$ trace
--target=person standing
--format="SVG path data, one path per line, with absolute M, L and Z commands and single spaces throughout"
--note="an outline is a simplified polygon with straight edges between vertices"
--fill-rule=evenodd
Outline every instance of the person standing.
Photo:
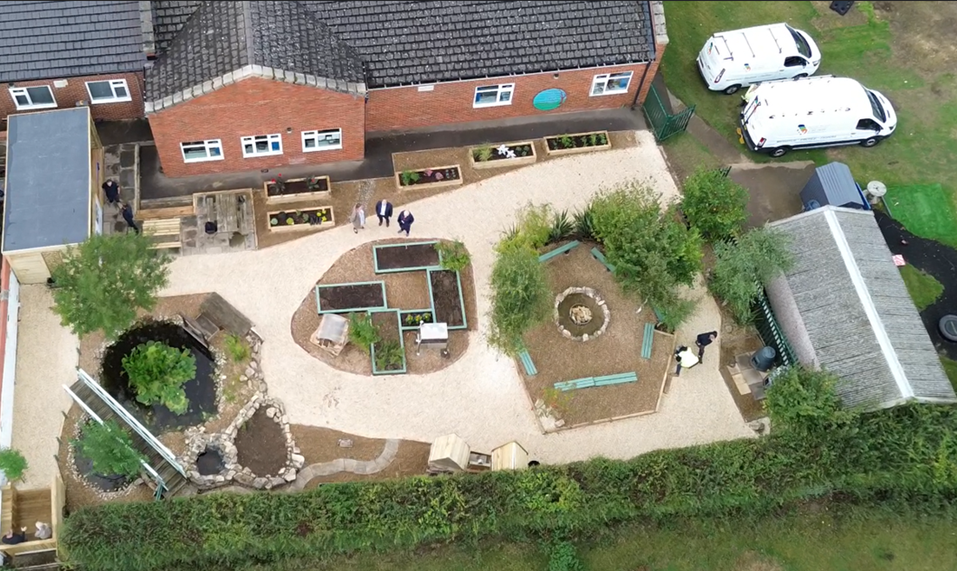
M 102 188 L 109 204 L 114 205 L 120 203 L 119 192 L 119 187 L 115 180 L 111 179 L 108 179 L 103 183 Z
M 358 233 L 359 229 L 364 229 L 365 219 L 365 215 L 363 206 L 361 204 L 357 203 L 354 208 L 350 217 L 350 221 L 352 222 L 354 233 Z
M 133 209 L 129 203 L 123 203 L 122 207 L 121 212 L 123 218 L 126 222 L 129 228 L 139 235 L 141 229 L 135 224 Z
M 696 344 L 698 348 L 698 359 L 702 361 L 705 350 L 706 346 L 710 345 L 716 338 L 719 333 L 716 331 L 699 334 L 696 338 Z
M 397 219 L 400 229 L 398 233 L 406 232 L 406 236 L 409 236 L 411 226 L 414 221 L 414 217 L 409 210 L 402 210 L 398 215 Z
M 393 214 L 393 207 L 392 203 L 384 199 L 381 199 L 375 205 L 375 210 L 379 223 L 381 227 L 384 221 L 387 228 L 389 227 L 391 218 Z

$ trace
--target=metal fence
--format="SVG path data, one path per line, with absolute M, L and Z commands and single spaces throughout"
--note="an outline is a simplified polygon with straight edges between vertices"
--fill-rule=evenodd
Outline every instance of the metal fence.
M 776 359 L 775 364 L 779 366 L 792 366 L 798 363 L 796 356 L 786 337 L 777 322 L 763 289 L 754 305 L 754 324 L 760 336 L 765 344 L 774 348 L 776 352 Z
M 645 116 L 655 135 L 657 141 L 663 141 L 672 136 L 685 130 L 695 111 L 694 104 L 674 115 L 669 113 L 655 87 L 652 84 L 642 107 Z

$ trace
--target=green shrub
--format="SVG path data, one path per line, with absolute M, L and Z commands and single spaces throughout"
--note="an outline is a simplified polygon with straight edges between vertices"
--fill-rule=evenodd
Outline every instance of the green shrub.
M 580 240 L 594 241 L 597 240 L 595 235 L 592 211 L 590 206 L 585 209 L 574 214 L 574 232 Z
M 525 247 L 536 251 L 547 243 L 552 232 L 553 213 L 549 204 L 535 205 L 528 203 L 517 212 L 515 224 L 502 238 L 496 248 L 497 253 L 513 247 Z
M 15 449 L 10 448 L 0 450 L 0 469 L 3 473 L 9 482 L 16 482 L 22 480 L 25 472 L 28 468 L 28 464 L 22 453 Z
M 491 278 L 491 298 L 489 344 L 509 355 L 514 355 L 521 351 L 523 336 L 525 332 L 548 319 L 551 311 L 551 292 L 543 266 L 538 260 L 538 253 L 528 247 L 516 246 L 500 252 L 493 266 Z
M 401 172 L 400 178 L 403 186 L 408 186 L 414 184 L 420 180 L 420 174 L 416 171 L 410 170 L 406 170 Z
M 746 207 L 748 199 L 747 191 L 719 170 L 707 170 L 699 168 L 684 182 L 684 196 L 680 206 L 690 225 L 698 230 L 706 241 L 712 242 L 735 237 L 742 231 L 748 215 Z
M 789 243 L 787 235 L 773 228 L 764 227 L 748 231 L 735 241 L 729 242 L 719 242 L 714 245 L 716 261 L 708 286 L 713 294 L 728 306 L 735 320 L 742 324 L 750 323 L 752 316 L 752 305 L 758 298 L 762 289 L 775 277 L 793 266 L 793 257 L 788 248 Z
M 136 393 L 136 401 L 148 406 L 159 403 L 176 414 L 182 414 L 187 411 L 189 402 L 182 386 L 196 376 L 196 362 L 189 350 L 174 348 L 159 342 L 151 341 L 134 348 L 130 355 L 123 357 L 122 366 L 127 375 L 130 385 Z
M 486 162 L 490 160 L 493 154 L 493 150 L 491 146 L 486 145 L 473 150 L 473 157 L 476 161 L 481 162 Z
M 567 210 L 563 210 L 562 212 L 553 214 L 552 222 L 548 239 L 548 243 L 556 243 L 571 237 L 575 230 L 575 226 L 569 218 Z
M 348 336 L 350 341 L 363 350 L 366 354 L 371 354 L 371 347 L 380 340 L 378 329 L 367 314 L 361 313 L 351 313 L 349 316 L 349 331 Z
M 227 334 L 224 339 L 224 344 L 227 352 L 234 363 L 241 363 L 247 361 L 251 355 L 250 348 L 246 340 L 239 336 L 234 334 Z
M 548 571 L 584 571 L 584 566 L 579 558 L 575 545 L 568 541 L 556 541 L 548 546 L 548 554 L 549 558 L 548 565 Z
M 92 420 L 83 427 L 80 438 L 72 441 L 82 454 L 92 462 L 94 472 L 104 476 L 121 475 L 129 477 L 137 476 L 142 468 L 141 461 L 145 461 L 146 457 L 133 448 L 133 442 L 128 432 L 121 428 L 115 420 L 110 419 L 101 424 Z
M 404 352 L 398 341 L 389 341 L 377 343 L 375 347 L 375 362 L 377 371 L 383 371 L 399 369 L 402 365 L 404 356 Z
M 441 241 L 436 244 L 436 250 L 440 253 L 441 263 L 441 267 L 446 270 L 458 272 L 463 270 L 469 265 L 471 260 L 469 252 L 461 241 L 457 240 L 451 242 Z

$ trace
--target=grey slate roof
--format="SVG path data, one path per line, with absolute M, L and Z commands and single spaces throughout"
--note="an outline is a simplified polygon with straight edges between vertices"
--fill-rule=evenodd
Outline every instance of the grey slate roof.
M 168 50 L 157 59 L 153 68 L 147 70 L 146 100 L 155 101 L 249 65 L 256 65 L 355 83 L 362 82 L 362 66 L 358 53 L 310 15 L 301 3 L 293 1 L 265 2 L 237 2 L 209 1 L 202 3 L 171 44 Z
M 0 1 L 0 81 L 8 82 L 142 71 L 146 62 L 139 1 L 26 1 Z
M 957 397 L 939 362 L 938 357 L 871 211 L 826 206 L 771 224 L 791 236 L 796 265 L 785 276 L 791 300 L 771 298 L 776 314 L 782 305 L 793 303 L 800 315 L 804 331 L 812 346 L 816 364 L 842 378 L 837 389 L 846 405 L 881 409 L 908 400 L 957 402 Z
M 166 51 L 177 34 L 183 27 L 189 18 L 203 2 L 203 0 L 152 0 L 152 6 L 154 30 L 157 52 L 161 53 Z
M 3 232 L 3 253 L 35 248 L 79 243 L 89 238 L 90 216 L 90 184 L 89 107 L 79 107 L 52 111 L 12 115 L 8 116 L 7 171 Z
M 356 49 L 365 66 L 365 83 L 371 88 L 470 79 L 651 61 L 655 56 L 650 7 L 646 1 L 595 1 L 591 2 L 527 0 L 450 1 L 346 1 L 312 0 L 300 2 L 340 38 Z M 164 46 L 192 2 L 155 1 L 157 41 Z

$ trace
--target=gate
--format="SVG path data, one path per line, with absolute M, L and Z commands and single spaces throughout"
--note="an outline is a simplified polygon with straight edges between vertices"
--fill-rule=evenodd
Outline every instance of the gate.
M 776 320 L 763 288 L 754 306 L 754 323 L 757 330 L 764 343 L 774 348 L 776 352 L 776 364 L 785 367 L 799 364 L 791 346 Z
M 642 108 L 645 116 L 655 135 L 657 141 L 661 142 L 675 134 L 682 132 L 686 129 L 689 121 L 694 114 L 695 106 L 693 105 L 681 111 L 675 115 L 670 114 L 661 99 L 654 85 L 651 86 Z

